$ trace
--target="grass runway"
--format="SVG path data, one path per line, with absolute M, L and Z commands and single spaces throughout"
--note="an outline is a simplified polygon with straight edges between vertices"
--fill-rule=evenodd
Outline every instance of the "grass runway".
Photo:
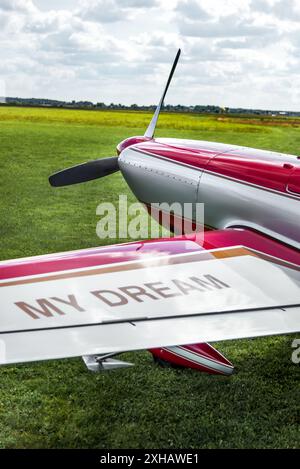
M 295 448 L 300 446 L 300 392 L 299 367 L 291 362 L 292 336 L 225 342 L 215 346 L 235 364 L 237 373 L 230 378 L 206 375 L 189 370 L 162 369 L 153 365 L 150 354 L 143 352 L 124 354 L 124 359 L 135 363 L 136 367 L 100 374 L 93 374 L 87 371 L 80 358 L 0 368 L 0 448 L 250 448 L 257 447 L 280 448 Z M 96 207 L 102 201 L 118 201 L 118 193 L 127 194 L 130 202 L 135 200 L 120 173 L 87 184 L 57 189 L 51 188 L 48 183 L 48 175 L 59 169 L 98 157 L 115 155 L 115 145 L 127 136 L 143 134 L 151 116 L 145 113 L 18 108 L 2 106 L 0 110 L 0 232 L 1 236 L 0 260 L 96 246 L 101 243 L 96 234 Z M 296 119 L 162 114 L 156 136 L 189 138 L 224 142 L 296 154 L 300 153 L 300 120 Z

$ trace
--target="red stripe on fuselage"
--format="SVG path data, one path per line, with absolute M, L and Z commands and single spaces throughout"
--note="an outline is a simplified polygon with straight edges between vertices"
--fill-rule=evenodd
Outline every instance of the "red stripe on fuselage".
M 135 146 L 135 150 L 166 159 L 180 164 L 187 165 L 202 170 L 211 172 L 217 175 L 233 179 L 240 182 L 254 185 L 263 189 L 272 190 L 276 191 L 288 196 L 287 188 L 288 180 L 295 166 L 300 168 L 300 163 L 296 156 L 258 150 L 255 156 L 255 150 L 247 149 L 238 151 L 228 144 L 228 151 L 225 147 L 222 151 L 211 149 L 180 148 L 172 145 L 163 144 L 155 141 L 144 142 Z

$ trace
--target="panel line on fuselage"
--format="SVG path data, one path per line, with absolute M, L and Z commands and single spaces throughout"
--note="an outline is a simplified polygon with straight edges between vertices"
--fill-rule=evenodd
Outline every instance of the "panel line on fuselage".
M 199 167 L 186 163 L 177 161 L 170 158 L 135 148 L 130 149 L 138 153 L 146 154 L 154 158 L 155 158 L 167 161 L 176 165 L 187 167 L 197 170 L 200 173 L 206 173 L 211 174 L 217 177 L 225 179 L 234 181 L 241 184 L 249 186 L 258 188 L 269 192 L 279 194 L 290 199 L 296 200 L 300 200 L 300 196 L 290 192 L 286 192 L 280 191 L 256 184 L 239 179 L 216 172 Z M 219 155 L 215 154 L 213 158 Z

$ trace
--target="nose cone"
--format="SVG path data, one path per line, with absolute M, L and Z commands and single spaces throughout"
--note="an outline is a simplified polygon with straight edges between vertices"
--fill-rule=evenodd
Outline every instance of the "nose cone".
M 130 146 L 150 140 L 149 138 L 142 136 L 133 136 L 122 141 L 118 144 L 116 148 L 118 156 L 121 152 Z

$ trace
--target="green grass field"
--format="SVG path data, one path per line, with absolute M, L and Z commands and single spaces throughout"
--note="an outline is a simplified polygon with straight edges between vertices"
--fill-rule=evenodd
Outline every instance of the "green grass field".
M 162 369 L 153 365 L 150 354 L 143 352 L 125 354 L 124 358 L 137 364 L 134 368 L 94 375 L 87 371 L 80 358 L 27 365 L 0 367 L 0 448 L 7 448 L 214 448 L 275 447 L 294 448 L 300 446 L 300 404 L 299 367 L 291 362 L 291 336 L 280 337 L 222 343 L 216 345 L 236 366 L 237 373 L 230 378 L 211 376 L 187 370 Z M 0 107 L 0 217 L 0 260 L 100 245 L 96 234 L 96 206 L 103 201 L 118 201 L 118 193 L 128 194 L 130 200 L 135 200 L 119 172 L 105 179 L 67 188 L 53 189 L 48 185 L 47 176 L 61 168 L 101 156 L 115 155 L 115 145 L 126 136 L 143 134 L 151 117 L 145 113 L 104 112 Z M 299 154 L 300 150 L 300 120 L 260 118 L 163 114 L 160 119 L 157 135 L 218 141 Z

